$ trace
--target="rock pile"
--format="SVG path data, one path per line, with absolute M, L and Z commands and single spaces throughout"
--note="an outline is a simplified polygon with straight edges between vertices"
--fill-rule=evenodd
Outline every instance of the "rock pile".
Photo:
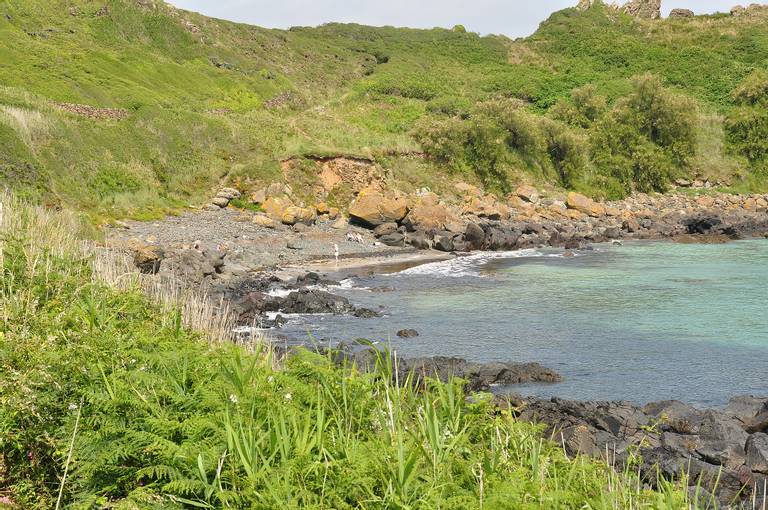
M 233 188 L 222 188 L 212 200 L 209 208 L 213 210 L 222 208 L 226 208 L 232 200 L 239 199 L 241 196 L 241 192 Z
M 419 249 L 433 249 L 441 251 L 508 250 L 550 245 L 576 249 L 585 244 L 629 237 L 646 239 L 688 236 L 685 241 L 709 241 L 720 238 L 731 239 L 748 236 L 765 235 L 768 231 L 768 195 L 735 195 L 711 193 L 694 196 L 682 194 L 656 195 L 638 194 L 622 201 L 602 203 L 575 192 L 548 198 L 531 186 L 521 186 L 504 200 L 484 193 L 475 186 L 461 184 L 456 188 L 463 194 L 458 203 L 450 203 L 429 192 L 406 197 L 381 191 L 363 192 L 351 206 L 350 215 L 355 221 L 370 228 L 381 243 L 391 246 L 409 245 Z M 678 186 L 706 189 L 714 183 L 698 181 L 679 181 Z
M 129 113 L 127 110 L 115 108 L 100 108 L 87 105 L 58 102 L 60 103 L 53 103 L 59 108 L 73 114 L 84 117 L 96 120 L 121 120 L 128 117 Z
M 750 500 L 753 496 L 762 501 L 768 476 L 768 398 L 735 397 L 724 410 L 701 410 L 677 401 L 653 403 L 642 407 L 626 402 L 579 402 L 556 399 L 512 399 L 512 406 L 519 419 L 546 424 L 552 437 L 564 445 L 569 454 L 583 454 L 605 457 L 607 451 L 619 466 L 640 460 L 640 470 L 648 484 L 657 484 L 657 467 L 665 478 L 678 479 L 686 473 L 692 490 L 699 482 L 704 490 L 713 492 L 723 505 Z

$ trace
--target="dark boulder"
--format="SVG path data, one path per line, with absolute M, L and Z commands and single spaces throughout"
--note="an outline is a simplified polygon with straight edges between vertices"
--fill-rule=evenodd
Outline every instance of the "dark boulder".
M 764 474 L 768 474 L 768 435 L 763 433 L 757 433 L 750 436 L 746 443 L 746 465 L 751 471 Z
M 396 223 L 385 223 L 380 225 L 375 228 L 373 232 L 376 237 L 379 238 L 398 232 L 398 227 Z
M 395 247 L 401 247 L 405 246 L 405 236 L 398 232 L 394 232 L 381 236 L 379 239 L 380 242 L 388 246 Z
M 405 238 L 406 243 L 412 246 L 417 249 L 424 250 L 430 249 L 431 245 L 429 240 L 425 233 L 420 231 L 409 233 Z
M 454 247 L 453 236 L 450 232 L 438 232 L 434 237 L 434 248 L 440 251 L 446 252 L 450 252 L 454 251 Z
M 397 332 L 397 336 L 403 338 L 414 338 L 419 336 L 419 332 L 414 329 L 404 329 Z
M 446 381 L 452 377 L 458 377 L 466 380 L 468 384 L 467 389 L 472 392 L 479 391 L 487 391 L 493 385 L 508 385 L 535 382 L 552 383 L 561 381 L 561 377 L 555 372 L 536 363 L 471 363 L 461 358 L 439 357 L 422 358 L 399 360 L 398 368 L 403 373 L 413 372 L 419 382 L 425 378 L 434 377 Z
M 373 310 L 366 308 L 356 308 L 353 314 L 355 317 L 360 318 L 367 319 L 379 317 L 381 316 L 381 314 Z
M 485 242 L 485 231 L 475 223 L 471 222 L 467 224 L 464 236 L 464 240 L 468 251 L 481 250 Z
M 346 298 L 321 291 L 304 289 L 290 294 L 280 301 L 279 307 L 279 311 L 291 314 L 321 314 L 325 313 L 338 314 L 351 313 L 355 310 Z

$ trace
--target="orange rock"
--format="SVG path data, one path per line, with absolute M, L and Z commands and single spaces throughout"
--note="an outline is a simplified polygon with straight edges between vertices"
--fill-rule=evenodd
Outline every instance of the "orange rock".
M 316 218 L 315 213 L 312 209 L 293 206 L 289 206 L 285 210 L 281 218 L 281 223 L 288 225 L 294 225 L 298 223 L 302 223 L 308 225 L 314 223 Z
M 350 216 L 370 226 L 377 226 L 385 223 L 401 221 L 406 215 L 408 211 L 407 202 L 404 198 L 400 197 L 389 198 L 376 191 L 367 189 L 360 192 L 357 198 L 350 207 L 349 212 Z
M 292 202 L 287 197 L 271 196 L 262 204 L 262 208 L 273 220 L 281 221 L 284 214 L 287 208 L 293 206 Z
M 565 211 L 565 215 L 571 219 L 576 220 L 580 220 L 584 219 L 587 215 L 577 210 L 573 209 L 567 209 L 569 210 Z
M 590 198 L 578 193 L 570 192 L 567 197 L 566 204 L 569 209 L 575 210 L 593 217 L 597 217 L 605 215 L 605 209 L 603 205 L 596 202 Z
M 318 215 L 322 215 L 327 214 L 331 211 L 327 203 L 323 202 L 319 202 L 321 203 L 316 204 L 315 208 L 317 212 Z
M 531 186 L 527 185 L 523 185 L 518 187 L 515 193 L 518 197 L 527 202 L 532 203 L 536 203 L 540 199 L 540 195 L 537 189 Z

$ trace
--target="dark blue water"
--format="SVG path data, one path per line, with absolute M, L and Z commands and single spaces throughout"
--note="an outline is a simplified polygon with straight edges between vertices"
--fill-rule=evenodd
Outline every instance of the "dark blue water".
M 665 399 L 677 399 L 703 406 L 721 405 L 736 394 L 768 395 L 768 239 L 717 245 L 689 245 L 666 243 L 634 243 L 623 246 L 606 246 L 568 258 L 556 251 L 485 254 L 417 267 L 397 274 L 354 279 L 355 285 L 369 288 L 390 287 L 393 291 L 345 290 L 340 292 L 362 307 L 380 308 L 386 315 L 380 319 L 362 320 L 343 317 L 295 318 L 287 331 L 331 342 L 364 337 L 390 345 L 404 356 L 451 355 L 477 361 L 537 361 L 560 372 L 566 381 L 556 385 L 533 385 L 507 389 L 519 393 L 593 400 L 629 400 L 641 403 Z M 406 327 L 418 330 L 419 338 L 399 339 L 395 332 Z

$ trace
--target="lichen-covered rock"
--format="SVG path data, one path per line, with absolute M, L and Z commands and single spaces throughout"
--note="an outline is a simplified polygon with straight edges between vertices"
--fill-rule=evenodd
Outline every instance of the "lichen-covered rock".
M 622 10 L 628 14 L 639 18 L 655 20 L 661 18 L 661 0 L 631 0 L 622 7 Z
M 669 18 L 691 18 L 695 16 L 694 12 L 689 9 L 678 8 L 674 8 L 670 13 Z

